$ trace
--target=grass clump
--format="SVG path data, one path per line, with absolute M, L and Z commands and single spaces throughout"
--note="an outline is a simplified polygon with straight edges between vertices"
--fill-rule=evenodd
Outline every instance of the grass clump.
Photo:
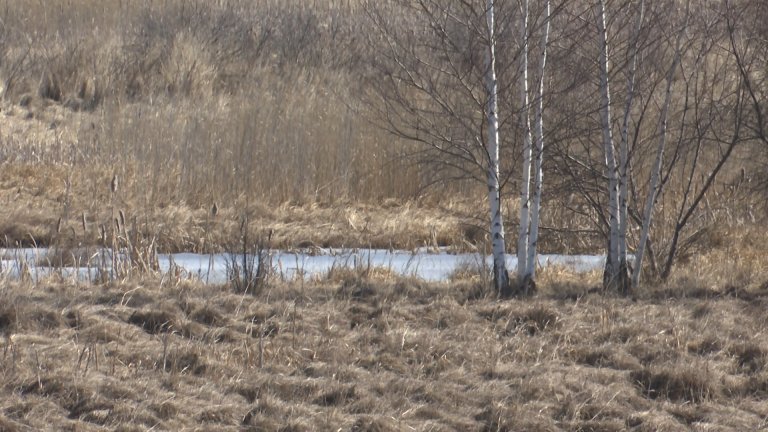
M 176 330 L 178 326 L 176 323 L 177 319 L 177 315 L 171 312 L 165 311 L 158 311 L 149 310 L 145 311 L 136 311 L 131 314 L 127 322 L 141 328 L 149 334 L 153 334 L 165 333 Z
M 722 390 L 708 371 L 688 366 L 680 365 L 674 368 L 644 368 L 630 373 L 630 378 L 641 390 L 645 396 L 651 399 L 665 398 L 675 402 L 691 402 L 698 403 L 718 396 Z
M 743 343 L 736 344 L 728 348 L 727 352 L 734 357 L 738 366 L 739 370 L 749 374 L 754 374 L 762 372 L 765 368 L 768 357 L 766 353 L 765 348 L 756 343 L 745 342 Z

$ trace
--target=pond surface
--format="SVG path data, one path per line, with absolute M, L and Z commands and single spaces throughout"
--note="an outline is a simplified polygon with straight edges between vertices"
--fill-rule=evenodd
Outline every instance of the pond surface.
M 306 279 L 322 277 L 337 269 L 384 269 L 399 275 L 416 277 L 428 281 L 446 281 L 459 270 L 476 271 L 484 263 L 488 268 L 492 263 L 492 259 L 476 253 L 452 253 L 446 250 L 418 250 L 414 251 L 371 249 L 321 249 L 310 252 L 270 251 L 268 259 L 275 275 L 286 280 L 290 280 L 302 277 Z M 84 281 L 93 280 L 98 277 L 99 268 L 108 269 L 112 266 L 110 250 L 96 249 L 68 257 L 65 266 L 54 266 L 50 264 L 58 261 L 44 248 L 29 249 L 0 249 L 2 272 L 6 277 L 17 278 L 24 272 L 34 279 L 57 273 L 63 276 Z M 175 253 L 177 254 L 158 254 L 159 269 L 166 274 L 173 267 L 176 273 L 191 278 L 196 278 L 209 283 L 225 283 L 234 260 L 241 266 L 243 255 L 217 254 Z M 538 256 L 539 267 L 559 266 L 574 272 L 586 272 L 602 268 L 606 257 L 599 255 L 569 255 L 547 254 Z M 513 255 L 507 255 L 507 265 L 511 272 L 516 268 L 517 258 Z M 245 262 L 252 262 L 254 257 L 248 255 Z

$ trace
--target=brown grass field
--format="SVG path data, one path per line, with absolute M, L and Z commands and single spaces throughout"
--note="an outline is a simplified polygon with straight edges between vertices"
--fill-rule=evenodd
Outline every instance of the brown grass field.
M 768 271 L 760 264 L 767 251 L 754 233 L 733 232 L 722 241 L 733 246 L 694 255 L 667 283 L 646 285 L 631 299 L 600 292 L 600 273 L 576 275 L 553 267 L 540 272 L 538 293 L 530 299 L 500 300 L 490 293 L 482 275 L 467 269 L 448 282 L 430 284 L 377 269 L 337 270 L 311 281 L 267 279 L 255 295 L 240 293 L 233 284 L 207 285 L 173 275 L 145 273 L 103 284 L 81 284 L 55 275 L 43 280 L 3 281 L 0 290 L 1 371 L 0 422 L 1 431 L 54 430 L 87 431 L 91 430 L 374 431 L 444 430 L 479 431 L 748 431 L 768 428 L 768 342 L 765 309 L 768 304 Z
M 384 272 L 370 278 L 352 272 L 308 283 L 274 281 L 258 296 L 237 294 L 228 286 L 212 286 L 151 276 L 102 286 L 85 286 L 55 279 L 33 283 L 3 282 L 0 312 L 2 389 L 0 419 L 1 431 L 54 430 L 87 431 L 193 430 L 374 431 L 443 430 L 492 431 L 746 431 L 768 427 L 768 339 L 765 334 L 767 285 L 722 286 L 680 279 L 667 286 L 648 289 L 632 300 L 593 292 L 600 275 L 570 276 L 553 270 L 542 275 L 544 289 L 534 298 L 522 301 L 498 301 L 471 278 L 436 285 L 398 278 Z
M 232 285 L 210 285 L 152 271 L 135 271 L 104 283 L 84 284 L 57 276 L 42 280 L 0 280 L 0 431 L 443 431 L 768 431 L 768 278 L 764 188 L 747 187 L 745 178 L 758 178 L 761 158 L 747 146 L 739 149 L 692 220 L 669 281 L 649 280 L 629 299 L 598 291 L 601 274 L 575 275 L 555 268 L 541 271 L 535 297 L 500 301 L 488 290 L 487 277 L 469 268 L 449 281 L 431 284 L 394 275 L 386 270 L 335 272 L 311 281 L 268 279 L 257 295 L 241 294 Z M 0 247 L 51 246 L 62 256 L 95 246 L 110 246 L 109 235 L 154 252 L 215 252 L 236 250 L 244 234 L 253 241 L 269 238 L 271 248 L 362 247 L 407 249 L 436 247 L 483 252 L 488 249 L 485 186 L 467 181 L 448 181 L 408 157 L 414 147 L 376 127 L 359 95 L 371 78 L 366 18 L 359 1 L 51 0 L 7 0 L 0 7 Z M 601 253 L 604 247 L 595 210 L 576 201 L 568 178 L 548 173 L 539 250 L 546 253 Z M 654 248 L 666 246 L 680 199 L 673 181 L 655 216 Z M 518 201 L 504 196 L 508 241 L 513 244 Z

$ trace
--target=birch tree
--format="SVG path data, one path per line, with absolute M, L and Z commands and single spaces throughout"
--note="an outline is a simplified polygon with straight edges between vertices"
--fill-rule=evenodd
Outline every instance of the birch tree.
M 629 157 L 629 125 L 634 102 L 638 54 L 639 37 L 644 13 L 645 1 L 641 0 L 635 18 L 635 22 L 630 39 L 629 54 L 629 69 L 623 120 L 621 129 L 619 173 L 619 201 L 620 211 L 619 232 L 620 232 L 618 249 L 619 259 L 619 270 L 621 278 L 628 273 L 627 253 L 627 242 L 629 214 L 628 209 Z M 622 283 L 619 288 L 626 290 L 626 281 Z
M 488 199 L 490 207 L 490 230 L 492 241 L 494 283 L 496 290 L 505 297 L 511 294 L 508 271 L 506 267 L 506 248 L 502 215 L 501 210 L 499 154 L 498 86 L 496 72 L 496 47 L 495 14 L 494 0 L 487 0 L 486 5 L 487 41 L 488 39 L 485 70 L 485 87 L 487 103 L 485 113 L 488 130 L 487 148 L 488 154 Z
M 635 266 L 632 276 L 632 286 L 637 288 L 642 270 L 646 243 L 647 243 L 652 218 L 660 183 L 661 172 L 667 138 L 667 125 L 674 81 L 674 77 L 679 66 L 682 54 L 682 41 L 687 28 L 690 5 L 690 0 L 687 0 L 685 8 L 684 22 L 678 30 L 675 44 L 673 61 L 667 73 L 665 95 L 658 125 L 658 145 L 654 164 L 651 173 L 650 183 L 642 217 L 642 225 L 640 238 L 635 255 Z
M 518 286 L 523 294 L 530 294 L 536 290 L 535 277 L 540 219 L 541 197 L 543 182 L 544 128 L 544 92 L 547 52 L 552 15 L 551 0 L 545 0 L 542 36 L 539 41 L 539 60 L 538 67 L 539 79 L 535 91 L 533 104 L 530 103 L 529 92 L 529 61 L 530 43 L 533 33 L 530 23 L 530 0 L 521 0 L 520 5 L 519 32 L 518 87 L 518 129 L 522 136 L 522 176 L 520 196 L 520 219 L 517 248 L 517 264 Z M 533 129 L 531 125 L 531 113 L 535 109 Z M 533 183 L 533 193 L 530 192 Z
M 598 32 L 599 57 L 598 61 L 599 73 L 599 87 L 600 99 L 599 112 L 605 168 L 608 186 L 608 194 L 607 209 L 609 221 L 609 234 L 603 282 L 604 288 L 615 291 L 625 291 L 626 276 L 621 274 L 621 260 L 619 254 L 619 245 L 621 240 L 620 225 L 619 196 L 619 182 L 612 128 L 611 111 L 611 97 L 609 83 L 608 56 L 608 33 L 606 23 L 606 11 L 605 0 L 599 0 L 596 6 L 596 17 Z
M 518 129 L 522 136 L 522 176 L 520 196 L 520 221 L 517 248 L 517 271 L 519 288 L 525 295 L 536 291 L 535 274 L 540 220 L 541 194 L 543 182 L 544 116 L 544 91 L 547 51 L 552 14 L 551 2 L 547 0 L 544 6 L 544 14 L 542 34 L 539 40 L 539 59 L 538 66 L 539 80 L 535 88 L 533 105 L 529 97 L 529 53 L 533 32 L 530 25 L 530 4 L 528 0 L 522 0 L 520 4 L 519 35 L 520 54 L 518 61 Z M 531 127 L 531 112 L 534 112 L 533 127 Z
M 607 13 L 605 2 L 600 2 L 597 13 L 600 51 L 599 66 L 600 119 L 606 175 L 608 185 L 607 202 L 609 235 L 604 274 L 604 288 L 626 294 L 630 291 L 630 270 L 627 257 L 628 253 L 627 239 L 629 228 L 629 195 L 630 169 L 629 128 L 635 101 L 640 32 L 642 27 L 645 7 L 645 1 L 641 0 L 634 15 L 634 21 L 628 41 L 627 66 L 627 80 L 623 114 L 620 132 L 618 158 L 617 164 L 612 128 L 610 80 L 609 64 Z M 628 9 L 632 10 L 630 2 Z
M 546 0 L 546 14 L 543 35 L 540 40 L 539 80 L 535 97 L 535 106 L 536 112 L 534 122 L 535 152 L 534 167 L 534 189 L 528 238 L 527 276 L 525 276 L 530 282 L 526 284 L 524 279 L 523 289 L 528 289 L 530 283 L 535 289 L 535 271 L 536 267 L 542 191 L 543 181 L 544 133 L 544 91 L 546 63 L 550 29 L 551 11 L 551 2 Z
M 530 126 L 528 84 L 528 32 L 529 4 L 528 0 L 521 0 L 521 14 L 519 30 L 519 40 L 520 48 L 518 77 L 518 94 L 519 112 L 518 117 L 519 129 L 522 134 L 522 176 L 520 198 L 520 218 L 517 251 L 517 271 L 520 287 L 525 291 L 529 291 L 532 283 L 532 275 L 529 270 L 528 258 L 530 219 L 530 187 L 532 148 L 532 140 Z
M 628 254 L 629 248 L 628 239 L 633 227 L 632 222 L 636 214 L 631 207 L 632 163 L 633 149 L 639 138 L 639 130 L 651 105 L 647 96 L 654 84 L 652 60 L 644 64 L 640 59 L 648 55 L 649 41 L 653 40 L 654 20 L 645 18 L 646 1 L 642 0 L 610 2 L 596 0 L 583 9 L 577 5 L 569 9 L 571 20 L 566 38 L 571 42 L 564 44 L 560 35 L 556 47 L 556 60 L 570 66 L 570 76 L 556 75 L 561 89 L 554 121 L 562 130 L 553 133 L 566 137 L 567 147 L 553 147 L 552 163 L 555 173 L 564 175 L 559 188 L 579 197 L 579 208 L 571 207 L 569 198 L 564 204 L 570 210 L 589 220 L 594 229 L 579 229 L 578 237 L 603 237 L 606 247 L 606 264 L 603 283 L 606 290 L 627 294 L 630 284 Z M 615 86 L 616 79 L 622 75 L 626 78 L 626 86 Z M 558 64 L 551 68 L 555 74 L 564 67 Z M 583 43 L 587 40 L 595 40 L 597 49 L 592 51 L 594 45 Z M 595 109 L 584 109 L 589 105 L 591 100 Z M 614 86 L 620 90 L 614 94 Z
M 496 1 L 471 2 L 434 0 L 394 0 L 386 3 L 368 2 L 366 8 L 376 33 L 371 38 L 380 54 L 374 64 L 377 72 L 370 86 L 374 119 L 384 128 L 401 138 L 416 143 L 416 154 L 428 162 L 424 167 L 442 170 L 446 177 L 478 180 L 487 187 L 489 235 L 491 241 L 493 287 L 503 297 L 513 295 L 508 273 L 502 199 L 503 186 L 510 174 L 503 169 L 506 152 L 504 124 L 508 124 L 512 113 L 502 118 L 499 107 L 509 106 L 510 94 L 502 95 L 502 89 L 512 89 L 509 85 L 500 85 L 499 76 L 513 63 L 499 61 L 499 8 Z M 517 53 L 505 53 L 508 59 Z M 501 104 L 505 95 L 508 103 Z
M 535 288 L 536 257 L 539 241 L 545 142 L 553 180 L 585 197 L 584 213 L 592 225 L 578 231 L 578 235 L 603 236 L 607 247 L 604 288 L 624 294 L 637 283 L 645 266 L 665 278 L 681 250 L 686 249 L 701 226 L 699 207 L 736 145 L 760 134 L 764 76 L 754 55 L 756 43 L 743 35 L 741 15 L 727 15 L 729 3 L 693 3 L 685 17 L 679 1 L 648 2 L 643 0 L 576 2 L 553 2 L 555 14 L 551 14 L 549 1 L 391 0 L 366 4 L 375 30 L 370 35 L 380 53 L 372 61 L 376 72 L 368 87 L 377 97 L 374 120 L 400 138 L 416 143 L 414 154 L 435 179 L 474 179 L 482 184 L 482 199 L 488 206 L 483 212 L 492 251 L 494 288 L 504 295 L 510 295 L 502 198 L 512 182 L 520 198 L 520 225 L 515 249 L 518 255 L 517 285 L 526 293 Z M 634 254 L 635 266 L 629 270 L 628 254 Z M 550 20 L 556 19 L 550 48 Z

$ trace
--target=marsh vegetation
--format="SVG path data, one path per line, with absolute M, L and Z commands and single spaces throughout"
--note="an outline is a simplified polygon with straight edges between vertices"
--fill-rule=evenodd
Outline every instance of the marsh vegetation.
M 179 270 L 159 271 L 158 253 L 229 253 L 255 256 L 267 249 L 310 252 L 333 247 L 490 253 L 486 156 L 487 106 L 482 94 L 485 61 L 482 3 L 327 1 L 82 0 L 34 2 L 11 0 L 0 5 L 0 243 L 7 248 L 46 246 L 54 269 L 89 261 L 103 267 L 103 277 L 86 284 L 55 271 L 43 278 L 4 278 L 0 283 L 0 370 L 5 378 L 0 406 L 0 430 L 470 430 L 485 431 L 754 430 L 766 428 L 768 387 L 766 324 L 766 141 L 764 118 L 766 9 L 760 1 L 678 2 L 603 1 L 608 51 L 601 65 L 595 2 L 553 1 L 550 16 L 543 1 L 530 1 L 529 37 L 538 41 L 551 22 L 546 74 L 537 71 L 540 46 L 531 42 L 531 83 L 546 85 L 544 96 L 529 99 L 543 105 L 547 157 L 544 161 L 537 253 L 605 254 L 612 231 L 600 83 L 611 83 L 615 142 L 627 144 L 626 190 L 619 208 L 629 254 L 646 245 L 641 285 L 625 296 L 603 289 L 603 274 L 537 268 L 535 296 L 501 301 L 492 289 L 488 269 L 470 266 L 437 283 L 404 277 L 384 268 L 336 268 L 311 279 L 272 276 L 259 258 L 240 267 L 228 283 L 207 284 Z M 518 174 L 526 157 L 519 77 L 518 3 L 498 0 L 496 4 L 500 212 L 508 233 L 520 231 L 523 180 Z M 437 64 L 457 66 L 413 74 L 411 84 L 431 86 L 427 97 L 407 87 L 403 72 Z M 451 3 L 451 14 L 430 14 L 432 27 L 419 19 Z M 644 217 L 649 195 L 653 219 Z

